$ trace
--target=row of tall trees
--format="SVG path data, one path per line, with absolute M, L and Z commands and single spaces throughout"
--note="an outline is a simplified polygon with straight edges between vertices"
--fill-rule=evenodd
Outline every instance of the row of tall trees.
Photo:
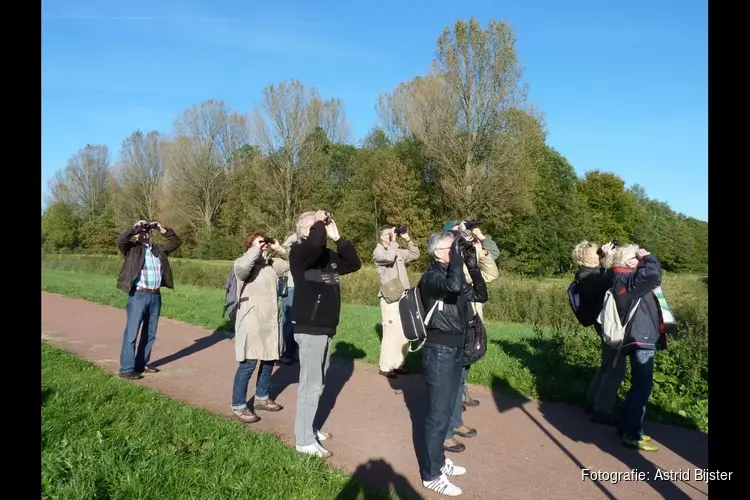
M 86 145 L 51 179 L 42 224 L 43 245 L 53 251 L 84 249 L 91 252 L 112 252 L 115 233 L 139 219 L 159 220 L 177 229 L 185 242 L 179 251 L 182 256 L 213 259 L 236 258 L 243 232 L 260 228 L 282 237 L 302 210 L 331 209 L 343 233 L 368 257 L 376 241 L 377 228 L 384 223 L 405 223 L 414 237 L 424 240 L 450 218 L 483 218 L 485 231 L 494 236 L 502 250 L 501 268 L 537 276 L 569 271 L 571 246 L 582 239 L 636 241 L 652 249 L 670 270 L 704 270 L 707 265 L 707 223 L 676 214 L 666 204 L 648 198 L 639 186 L 628 189 L 617 175 L 600 171 L 588 172 L 582 180 L 563 156 L 546 144 L 543 117 L 528 101 L 511 28 L 502 21 L 492 21 L 484 28 L 473 19 L 443 30 L 430 71 L 380 96 L 377 103 L 379 123 L 359 145 L 352 145 L 350 127 L 342 100 L 323 98 L 317 90 L 294 79 L 265 87 L 260 101 L 248 114 L 231 109 L 221 100 L 209 100 L 188 108 L 175 121 L 171 133 L 134 131 L 124 142 L 114 163 L 106 145 Z

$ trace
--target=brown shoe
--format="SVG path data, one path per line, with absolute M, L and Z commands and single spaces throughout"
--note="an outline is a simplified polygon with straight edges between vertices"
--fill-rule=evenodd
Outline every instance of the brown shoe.
M 273 412 L 277 412 L 283 409 L 283 406 L 279 405 L 274 401 L 268 398 L 261 400 L 254 398 L 253 406 L 255 410 L 263 410 Z
M 119 377 L 128 380 L 138 380 L 143 378 L 143 375 L 139 373 L 135 372 L 124 372 L 119 374 Z
M 449 439 L 444 441 L 444 450 L 450 452 L 459 453 L 465 451 L 466 448 L 464 444 L 461 443 L 454 439 Z
M 477 433 L 476 429 L 470 428 L 464 425 L 461 426 L 454 429 L 454 434 L 465 438 L 469 438 L 476 437 Z
M 242 422 L 250 424 L 253 423 L 258 422 L 260 419 L 250 408 L 246 407 L 238 410 L 232 410 L 233 415 Z

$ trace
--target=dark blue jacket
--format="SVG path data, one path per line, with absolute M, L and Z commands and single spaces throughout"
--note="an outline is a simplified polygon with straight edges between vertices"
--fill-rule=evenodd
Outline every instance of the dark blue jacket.
M 615 275 L 612 290 L 620 317 L 621 321 L 625 322 L 637 300 L 641 299 L 638 308 L 626 329 L 625 337 L 622 348 L 623 355 L 637 349 L 655 349 L 663 347 L 661 311 L 653 289 L 661 284 L 662 278 L 662 271 L 660 263 L 657 258 L 648 254 L 636 268 L 623 268 L 617 267 L 611 268 Z

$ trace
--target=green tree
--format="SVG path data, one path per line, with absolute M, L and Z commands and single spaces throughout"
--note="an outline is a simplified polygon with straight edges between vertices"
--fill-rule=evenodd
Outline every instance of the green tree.
M 50 251 L 72 250 L 79 246 L 79 230 L 81 223 L 79 219 L 75 216 L 74 207 L 70 204 L 62 202 L 55 202 L 47 207 L 43 213 L 41 222 L 42 230 L 42 243 L 44 248 Z

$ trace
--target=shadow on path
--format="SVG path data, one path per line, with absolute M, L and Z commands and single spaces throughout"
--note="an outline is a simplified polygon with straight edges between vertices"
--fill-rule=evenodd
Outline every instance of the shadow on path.
M 332 353 L 329 369 L 325 377 L 323 392 L 320 399 L 316 416 L 313 423 L 315 429 L 322 429 L 335 405 L 337 399 L 346 384 L 352 376 L 355 368 L 355 360 L 364 358 L 366 354 L 365 351 L 348 342 L 340 342 L 336 344 Z
M 413 488 L 405 477 L 395 472 L 389 463 L 381 459 L 369 461 L 358 466 L 350 480 L 334 500 L 352 500 L 356 499 L 377 500 L 390 498 L 386 492 L 393 491 L 397 497 L 404 500 L 409 499 L 421 499 L 425 498 Z
M 387 379 L 390 385 L 397 393 L 401 391 L 408 411 L 410 416 L 412 432 L 412 442 L 416 463 L 420 463 L 421 450 L 423 449 L 424 436 L 422 431 L 424 427 L 425 411 L 427 403 L 426 386 L 422 375 L 415 374 L 404 376 L 399 376 L 394 379 Z
M 647 483 L 663 498 L 669 500 L 690 498 L 670 480 L 661 481 L 654 479 L 657 466 L 650 461 L 638 451 L 625 448 L 617 438 L 615 428 L 590 423 L 586 414 L 581 410 L 574 407 L 562 404 L 539 402 L 539 409 L 547 422 L 568 438 L 574 441 L 594 444 L 604 452 L 616 458 L 626 466 L 627 470 L 636 469 L 640 472 L 646 472 L 651 479 Z M 493 375 L 492 380 L 493 397 L 499 412 L 517 408 L 524 412 L 531 421 L 581 470 L 592 466 L 584 464 L 534 416 L 523 405 L 530 400 L 510 387 L 505 380 Z M 617 498 L 599 481 L 593 482 L 608 499 Z
M 595 367 L 578 365 L 574 366 L 567 364 L 560 353 L 560 349 L 552 339 L 533 338 L 526 341 L 526 345 L 502 340 L 490 340 L 511 357 L 518 359 L 534 376 L 536 390 L 541 400 L 549 402 L 558 401 L 585 403 L 589 385 L 595 373 Z M 708 443 L 707 436 L 699 431 L 691 428 L 691 423 L 684 417 L 656 406 L 650 400 L 644 425 L 653 429 L 653 437 L 662 445 L 699 468 L 708 468 Z M 657 412 L 669 422 L 680 423 L 680 427 L 650 420 L 649 415 Z M 622 406 L 622 400 L 619 396 L 614 408 L 615 412 Z M 580 419 L 589 420 L 590 416 L 583 415 Z
M 218 328 L 209 335 L 195 340 L 193 344 L 178 351 L 172 354 L 159 359 L 150 363 L 151 366 L 156 368 L 197 353 L 214 345 L 223 340 L 231 339 L 235 336 L 232 332 L 226 330 L 231 329 L 231 325 L 224 324 Z

